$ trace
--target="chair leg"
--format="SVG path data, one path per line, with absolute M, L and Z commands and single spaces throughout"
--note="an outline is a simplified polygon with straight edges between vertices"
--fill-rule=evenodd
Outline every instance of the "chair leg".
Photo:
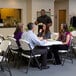
M 17 62 L 18 56 L 17 54 L 14 54 L 14 62 L 13 66 L 16 67 L 17 66 Z
M 4 67 L 3 69 L 2 63 L 0 63 L 1 71 L 5 72 L 4 71 Z
M 37 64 L 40 70 L 41 70 L 41 67 L 36 57 L 34 57 Z
M 6 59 L 6 64 L 8 71 L 10 75 L 11 76 L 12 76 L 12 74 L 9 67 L 8 61 Z
M 69 55 L 68 53 L 69 56 L 68 56 L 70 59 L 73 65 L 73 56 L 71 51 Z
M 28 71 L 30 64 L 32 58 L 30 58 L 28 64 L 26 71 L 27 74 L 28 72 Z
M 73 65 L 73 52 L 71 52 L 71 59 Z
M 64 57 L 62 61 L 62 67 L 64 65 L 65 59 Z
M 64 58 L 62 53 L 60 56 L 61 64 L 63 67 L 65 60 L 65 56 Z
M 62 64 L 63 66 L 66 58 L 70 60 L 71 60 L 71 61 L 73 65 L 73 58 L 72 53 L 67 53 L 63 54 L 66 55 L 60 59 L 64 58 L 63 59 L 62 61 L 64 62 Z

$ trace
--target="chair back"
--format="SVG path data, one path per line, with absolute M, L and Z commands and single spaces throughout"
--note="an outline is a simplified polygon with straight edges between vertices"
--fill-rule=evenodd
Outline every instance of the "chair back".
M 0 61 L 1 65 L 0 63 L 1 69 L 3 72 L 4 70 L 4 68 L 5 66 L 6 67 L 6 71 L 8 71 L 10 75 L 11 76 L 12 76 L 8 63 L 8 56 L 7 58 L 8 55 L 9 47 L 11 44 L 12 43 L 8 40 L 3 40 L 0 45 L 0 53 L 2 53 L 0 56 Z M 4 66 L 3 68 L 3 64 Z
M 72 42 L 73 46 L 76 46 L 76 37 L 73 37 Z
M 16 50 L 14 49 L 18 49 L 19 48 L 16 42 L 16 39 L 12 37 L 8 37 L 8 38 L 11 42 L 11 44 L 10 48 Z
M 0 47 L 0 52 L 4 51 L 5 53 L 7 50 L 9 45 L 10 47 L 11 43 L 9 40 L 5 40 L 1 42 Z
M 20 43 L 22 50 L 28 51 L 26 50 L 31 50 L 30 46 L 28 41 L 21 39 L 20 38 Z
M 0 43 L 4 40 L 4 36 L 0 34 Z

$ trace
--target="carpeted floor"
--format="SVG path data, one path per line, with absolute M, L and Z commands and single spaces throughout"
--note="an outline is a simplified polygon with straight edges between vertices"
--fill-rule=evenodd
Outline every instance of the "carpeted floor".
M 76 59 L 74 59 L 73 64 L 68 60 L 65 62 L 64 66 L 60 65 L 47 64 L 51 67 L 49 69 L 43 70 L 39 70 L 38 68 L 34 68 L 30 67 L 27 75 L 26 72 L 25 74 L 26 68 L 25 67 L 21 67 L 20 69 L 15 68 L 11 68 L 12 76 L 76 76 Z M 9 73 L 7 71 L 3 72 L 0 71 L 0 76 L 9 76 Z

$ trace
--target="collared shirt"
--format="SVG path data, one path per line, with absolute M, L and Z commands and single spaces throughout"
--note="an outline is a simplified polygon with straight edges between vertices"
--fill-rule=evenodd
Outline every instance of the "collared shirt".
M 39 40 L 37 36 L 36 36 L 32 30 L 27 31 L 29 32 L 24 32 L 22 35 L 22 39 L 23 39 L 29 42 L 32 49 L 36 46 L 44 45 L 45 43 L 44 39 L 43 41 L 41 41 Z

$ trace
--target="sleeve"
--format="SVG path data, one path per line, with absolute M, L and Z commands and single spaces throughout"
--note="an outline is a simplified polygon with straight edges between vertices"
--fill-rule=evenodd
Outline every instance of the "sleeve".
M 37 21 L 39 22 L 39 17 L 37 17 Z
M 45 43 L 44 39 L 43 41 L 40 41 L 36 35 L 34 33 L 32 36 L 32 42 L 36 45 L 44 45 Z
M 47 19 L 47 23 L 52 23 L 52 19 L 48 16 Z

